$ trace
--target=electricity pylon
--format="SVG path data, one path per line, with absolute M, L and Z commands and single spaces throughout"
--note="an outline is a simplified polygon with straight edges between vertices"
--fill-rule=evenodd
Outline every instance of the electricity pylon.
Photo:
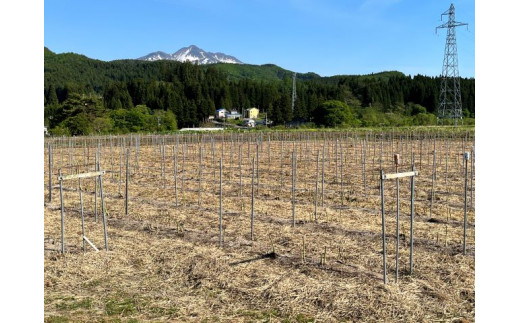
M 448 15 L 448 21 L 440 26 L 436 27 L 436 33 L 438 28 L 446 28 L 447 32 L 445 48 L 445 52 L 441 80 L 441 86 L 438 111 L 438 118 L 443 119 L 454 119 L 455 125 L 457 125 L 457 120 L 462 118 L 462 108 L 460 86 L 460 79 L 458 69 L 458 65 L 457 50 L 455 28 L 459 26 L 468 25 L 468 24 L 455 21 L 455 9 L 453 4 L 451 4 L 450 8 L 441 15 L 441 21 L 444 15 Z

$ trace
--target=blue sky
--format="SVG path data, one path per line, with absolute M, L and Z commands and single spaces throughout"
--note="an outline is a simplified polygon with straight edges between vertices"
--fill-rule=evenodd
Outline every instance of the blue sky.
M 44 45 L 56 53 L 73 52 L 106 61 L 129 58 L 137 58 L 158 50 L 172 53 L 180 48 L 194 44 L 207 51 L 231 54 L 246 63 L 255 64 L 272 63 L 296 72 L 315 72 L 323 76 L 343 74 L 365 74 L 389 70 L 397 70 L 412 76 L 418 74 L 433 76 L 439 75 L 442 70 L 446 30 L 441 28 L 436 34 L 435 27 L 442 24 L 441 15 L 453 1 L 456 11 L 456 20 L 468 23 L 470 28 L 458 27 L 457 32 L 459 74 L 463 77 L 475 77 L 475 1 L 403 0 L 319 0 L 221 0 L 217 1 L 197 0 L 150 0 L 144 1 L 122 0 L 45 0 L 44 5 Z
M 173 53 L 180 48 L 194 44 L 207 51 L 222 52 L 236 57 L 245 63 L 260 64 L 272 63 L 296 72 L 314 72 L 324 76 L 343 74 L 365 74 L 389 70 L 397 70 L 412 76 L 418 74 L 433 76 L 439 75 L 442 70 L 446 29 L 435 32 L 435 27 L 443 23 L 440 19 L 442 13 L 449 8 L 451 2 L 434 0 L 423 1 L 411 0 L 247 0 L 149 0 L 145 1 L 97 0 L 46 0 L 44 4 L 44 44 L 55 53 L 71 52 L 106 61 L 129 58 L 137 58 L 158 50 Z M 454 1 L 457 21 L 469 23 L 469 29 L 458 27 L 457 33 L 459 72 L 462 77 L 475 77 L 475 1 Z

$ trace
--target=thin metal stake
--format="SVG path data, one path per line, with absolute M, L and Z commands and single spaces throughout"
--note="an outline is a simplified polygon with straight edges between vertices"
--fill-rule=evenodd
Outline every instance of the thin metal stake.
M 175 203 L 176 208 L 178 205 L 178 200 L 177 175 L 177 153 L 176 146 L 173 146 L 173 150 L 174 168 L 174 185 Z
M 219 180 L 219 198 L 220 196 L 219 202 L 220 200 L 219 209 L 219 247 L 222 248 L 223 234 L 222 218 L 223 212 L 223 205 L 222 201 L 223 197 L 222 186 L 222 166 L 223 168 L 222 160 L 222 156 L 220 159 Z
M 471 152 L 471 157 L 470 176 L 470 209 L 473 210 L 474 210 L 473 201 L 473 185 L 474 167 L 475 149 L 473 145 Z
M 325 171 L 325 145 L 324 148 L 322 152 L 322 174 L 321 191 L 321 205 L 323 208 L 324 204 L 324 187 L 325 179 L 324 181 Z
M 292 199 L 292 226 L 295 227 L 295 180 L 296 172 L 295 161 L 296 163 L 295 156 L 295 151 L 293 151 L 292 154 Z
M 97 223 L 98 219 L 98 178 L 96 177 L 94 178 L 95 188 L 95 193 L 94 197 L 95 201 L 94 206 L 95 222 Z M 99 171 L 98 164 L 99 166 L 99 147 L 95 154 L 95 170 L 98 171 Z
M 399 237 L 400 215 L 400 210 L 399 205 L 400 207 L 399 191 L 400 187 L 399 186 L 399 178 L 396 178 L 396 195 L 397 193 L 396 202 L 396 221 L 397 219 L 396 226 L 396 252 L 395 261 L 396 265 L 395 270 L 395 281 L 397 284 L 398 280 L 398 276 L 399 258 Z M 400 156 L 401 155 L 397 154 L 395 156 L 394 154 L 396 174 L 397 172 L 398 174 L 398 169 L 400 162 Z M 402 140 L 401 142 L 401 147 L 402 145 Z
M 252 162 L 252 166 L 251 185 L 251 240 L 254 240 L 254 189 L 255 161 L 255 157 L 253 157 Z
M 410 276 L 413 272 L 413 244 L 414 242 L 413 237 L 414 217 L 414 213 L 415 189 L 414 180 L 415 176 L 411 176 L 411 207 L 410 228 Z M 415 171 L 415 166 L 413 162 L 412 167 L 412 171 Z
M 125 194 L 125 215 L 128 215 L 128 209 L 129 191 L 129 149 L 127 149 L 126 152 L 126 175 Z
M 58 173 L 59 177 L 60 189 L 60 203 L 61 223 L 61 244 L 62 250 L 61 250 L 64 255 L 65 252 L 65 244 L 64 233 L 65 227 L 64 210 L 63 191 L 63 181 L 61 178 L 61 170 L 59 170 Z
M 380 185 L 381 203 L 382 225 L 382 233 L 383 255 L 383 280 L 385 285 L 387 282 L 387 275 L 386 256 L 386 240 L 385 227 L 385 223 L 384 190 L 384 181 L 383 177 L 384 173 L 383 170 L 380 170 Z
M 108 251 L 108 244 L 107 227 L 107 223 L 106 216 L 104 199 L 103 188 L 102 175 L 99 175 L 100 190 L 101 200 L 102 216 L 103 222 L 104 234 L 105 250 Z
M 318 206 L 318 191 L 319 173 L 319 158 L 320 152 L 318 149 L 316 157 L 316 176 L 315 195 L 315 216 L 315 220 L 316 224 L 318 221 L 318 217 L 317 219 L 318 214 L 318 210 L 317 212 Z
M 201 190 L 202 172 L 202 165 L 203 153 L 203 149 L 201 145 L 199 148 L 199 170 L 198 189 L 198 204 L 200 207 L 201 203 Z
M 85 237 L 84 217 L 84 213 L 83 200 L 81 182 L 81 178 L 78 178 L 79 186 L 80 207 L 81 222 L 82 230 L 82 242 L 83 252 L 86 252 L 85 243 L 84 237 Z
M 49 192 L 48 201 L 51 202 L 52 198 L 52 164 L 53 160 L 52 151 L 52 145 L 53 144 L 49 143 L 48 147 L 49 153 L 48 151 L 49 156 L 48 157 L 49 171 L 49 175 L 48 186 Z
M 466 152 L 464 153 L 465 173 L 464 196 L 464 227 L 463 248 L 463 252 L 465 256 L 467 254 L 466 249 L 466 242 L 467 222 L 467 188 L 468 166 L 469 154 L 470 153 Z

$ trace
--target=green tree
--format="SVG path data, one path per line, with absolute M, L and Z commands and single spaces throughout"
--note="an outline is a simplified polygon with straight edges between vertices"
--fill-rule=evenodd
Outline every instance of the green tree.
M 346 103 L 336 100 L 330 100 L 324 102 L 316 109 L 314 118 L 316 123 L 328 127 L 333 127 L 352 126 L 357 124 L 358 120 L 354 116 L 350 108 Z
M 177 130 L 177 121 L 175 116 L 172 111 L 155 110 L 152 117 L 151 118 L 152 122 L 158 126 L 153 131 L 160 132 L 173 131 Z
M 92 130 L 90 121 L 88 116 L 84 111 L 74 116 L 68 118 L 64 121 L 64 125 L 68 128 L 69 131 L 72 136 L 86 135 L 90 134 Z

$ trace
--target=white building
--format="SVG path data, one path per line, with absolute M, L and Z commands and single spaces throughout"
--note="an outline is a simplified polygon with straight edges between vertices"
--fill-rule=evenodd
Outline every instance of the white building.
M 239 113 L 235 110 L 231 111 L 230 113 L 226 113 L 226 119 L 240 119 L 242 118 L 242 114 Z
M 216 111 L 215 118 L 223 119 L 227 116 L 225 115 L 229 112 L 226 109 L 222 108 L 217 110 Z

